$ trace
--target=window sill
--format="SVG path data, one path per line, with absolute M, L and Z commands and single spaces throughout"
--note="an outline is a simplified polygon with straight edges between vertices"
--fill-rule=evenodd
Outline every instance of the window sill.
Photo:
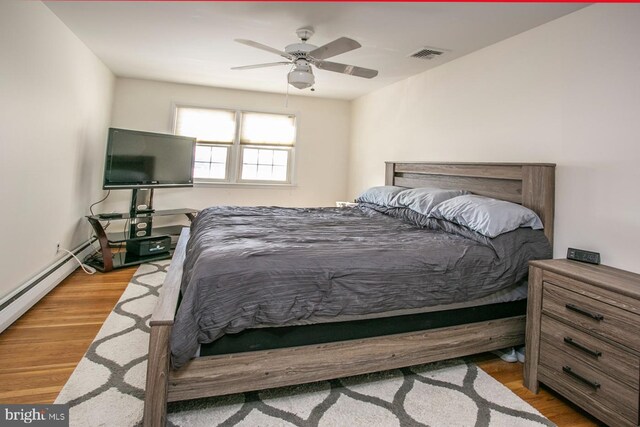
M 209 187 L 234 188 L 275 189 L 289 189 L 296 188 L 298 185 L 291 183 L 275 183 L 271 182 L 267 183 L 251 182 L 243 182 L 237 183 L 227 182 L 205 181 L 194 181 L 194 187 Z

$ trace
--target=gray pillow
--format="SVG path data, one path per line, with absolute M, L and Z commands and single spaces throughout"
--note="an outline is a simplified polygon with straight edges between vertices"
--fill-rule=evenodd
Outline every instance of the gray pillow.
M 534 229 L 542 229 L 543 225 L 539 217 L 532 210 L 514 203 L 489 198 L 475 195 L 464 195 L 442 202 L 433 209 L 428 217 L 446 220 L 469 228 L 483 235 L 492 238 L 520 227 L 530 227 Z
M 427 215 L 440 203 L 458 196 L 469 194 L 469 192 L 464 190 L 447 190 L 435 188 L 424 187 L 420 188 L 407 189 L 397 194 L 391 202 L 391 206 L 396 207 L 403 207 L 408 208 L 423 215 Z
M 403 187 L 391 186 L 378 186 L 376 187 L 372 187 L 368 189 L 356 198 L 356 202 L 365 203 L 370 203 L 383 206 L 388 206 L 392 199 L 400 192 L 407 189 Z

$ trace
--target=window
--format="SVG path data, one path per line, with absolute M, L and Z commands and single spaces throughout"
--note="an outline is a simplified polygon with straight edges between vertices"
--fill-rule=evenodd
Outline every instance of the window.
M 175 134 L 196 137 L 197 141 L 194 176 L 198 182 L 265 183 L 277 183 L 284 184 L 291 183 L 291 175 L 296 133 L 295 116 L 291 115 L 186 107 L 176 107 Z
M 257 148 L 243 148 L 242 153 L 242 158 L 241 179 L 246 180 L 262 180 L 285 181 L 287 180 L 288 151 L 284 150 Z

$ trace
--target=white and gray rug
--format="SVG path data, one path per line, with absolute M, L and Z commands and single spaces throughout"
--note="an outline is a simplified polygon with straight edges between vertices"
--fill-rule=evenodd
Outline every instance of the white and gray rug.
M 461 360 L 443 362 L 372 374 L 271 390 L 169 404 L 169 425 L 176 426 L 416 426 L 548 426 L 553 424 L 533 408 L 472 363 Z M 141 266 L 55 402 L 69 403 L 71 426 L 115 426 L 120 427 L 140 425 L 142 415 L 149 327 L 148 322 L 170 261 L 160 261 Z

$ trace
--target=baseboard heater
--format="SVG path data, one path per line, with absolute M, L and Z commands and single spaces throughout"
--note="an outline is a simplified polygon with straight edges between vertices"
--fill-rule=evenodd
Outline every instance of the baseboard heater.
M 27 311 L 78 267 L 77 263 L 73 257 L 67 254 L 47 267 L 41 272 L 26 282 L 4 300 L 0 304 L 0 333 L 2 332 Z M 72 251 L 78 258 L 83 259 L 94 252 L 92 244 L 95 238 L 79 246 Z

